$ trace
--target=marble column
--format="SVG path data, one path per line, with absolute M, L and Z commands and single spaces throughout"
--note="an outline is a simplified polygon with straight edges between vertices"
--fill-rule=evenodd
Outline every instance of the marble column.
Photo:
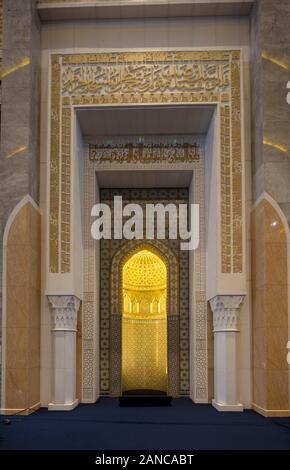
M 80 301 L 75 295 L 50 295 L 48 298 L 51 310 L 52 353 L 52 399 L 47 409 L 54 411 L 71 410 L 77 406 L 79 401 L 76 397 L 76 343 L 77 321 L 77 316 L 80 305 Z
M 244 296 L 236 295 L 224 295 L 220 296 L 215 296 L 210 302 L 211 308 L 213 312 L 214 338 L 214 398 L 212 402 L 213 406 L 219 411 L 243 411 L 243 405 L 239 403 L 238 390 L 238 346 L 239 320 L 239 310 L 243 300 Z

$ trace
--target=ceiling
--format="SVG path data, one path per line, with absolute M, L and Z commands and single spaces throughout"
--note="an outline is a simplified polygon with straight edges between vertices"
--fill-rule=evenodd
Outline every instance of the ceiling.
M 214 109 L 214 105 L 177 105 L 175 106 L 135 106 L 86 108 L 78 109 L 77 114 L 82 132 L 84 136 L 118 136 L 135 135 L 140 136 L 149 135 L 206 134 L 213 114 Z
M 192 170 L 161 170 L 157 169 L 153 170 L 131 170 L 120 169 L 116 170 L 98 170 L 97 174 L 98 184 L 100 188 L 178 188 L 188 188 L 191 182 L 193 173 Z
M 62 2 L 57 3 L 43 0 L 38 5 L 39 17 L 44 21 L 75 20 L 90 19 L 90 20 L 105 19 L 115 19 L 144 18 L 166 18 L 179 17 L 220 16 L 249 15 L 251 8 L 253 4 L 253 0 L 97 0 Z

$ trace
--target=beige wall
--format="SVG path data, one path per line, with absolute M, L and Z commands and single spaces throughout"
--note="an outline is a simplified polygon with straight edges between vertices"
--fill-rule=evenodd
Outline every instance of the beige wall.
M 252 335 L 253 339 L 253 402 L 256 410 L 267 416 L 290 415 L 288 366 L 286 358 L 287 353 L 286 346 L 288 339 L 288 246 L 287 233 L 288 229 L 287 224 L 282 221 L 280 214 L 268 200 L 262 199 L 253 212 L 252 238 L 253 242 L 252 247 L 253 309 Z
M 129 20 L 75 21 L 42 24 L 41 32 L 42 50 L 73 49 L 75 53 L 80 49 L 94 51 L 104 48 L 111 48 L 115 49 L 124 48 L 129 48 L 192 47 L 242 47 L 249 46 L 249 17 L 205 17 L 203 18 L 143 19 Z
M 5 412 L 12 412 L 16 410 L 24 410 L 28 413 L 39 406 L 40 398 L 40 258 L 40 215 L 37 209 L 27 202 L 17 214 L 10 228 L 7 240 L 6 251 L 6 351 L 5 390 Z

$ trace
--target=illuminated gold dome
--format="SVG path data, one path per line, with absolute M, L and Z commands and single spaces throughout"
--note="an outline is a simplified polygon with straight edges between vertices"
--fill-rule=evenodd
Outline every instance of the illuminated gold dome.
M 125 264 L 123 270 L 124 288 L 132 290 L 158 290 L 166 288 L 166 267 L 161 258 L 148 250 L 141 250 L 130 258 Z

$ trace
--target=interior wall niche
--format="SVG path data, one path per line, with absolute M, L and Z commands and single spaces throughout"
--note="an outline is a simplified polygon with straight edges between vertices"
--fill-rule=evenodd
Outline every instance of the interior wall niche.
M 121 264 L 122 302 L 121 319 L 121 349 L 122 355 L 121 390 L 122 394 L 138 390 L 150 390 L 167 392 L 168 386 L 168 365 L 167 334 L 168 304 L 167 300 L 168 290 L 168 265 L 161 255 L 154 252 L 148 246 L 138 248 L 129 258 L 124 260 Z
M 138 158 L 127 161 L 128 148 L 124 150 L 128 142 L 137 147 L 137 137 L 120 136 L 120 138 L 112 137 L 86 137 L 83 164 L 83 216 L 84 238 L 83 265 L 82 352 L 82 403 L 93 403 L 99 395 L 120 394 L 121 341 L 115 343 L 113 339 L 120 329 L 121 309 L 118 303 L 119 295 L 117 291 L 113 314 L 110 303 L 112 298 L 110 273 L 115 272 L 119 276 L 118 265 L 113 271 L 111 264 L 120 255 L 125 256 L 129 250 L 135 249 L 134 241 L 118 240 L 102 240 L 100 244 L 91 237 L 92 211 L 93 204 L 106 201 L 113 208 L 113 197 L 118 190 L 123 198 L 123 202 L 139 202 L 142 206 L 149 198 L 149 202 L 186 202 L 198 204 L 200 208 L 200 242 L 197 250 L 193 252 L 180 251 L 180 240 L 168 241 L 172 245 L 166 247 L 166 240 L 154 240 L 159 251 L 163 253 L 165 248 L 173 253 L 173 258 L 180 261 L 178 270 L 180 297 L 174 294 L 175 288 L 170 287 L 170 295 L 178 298 L 179 306 L 173 309 L 168 330 L 177 333 L 177 337 L 170 335 L 175 346 L 169 349 L 172 353 L 168 363 L 174 364 L 179 373 L 170 375 L 171 381 L 169 388 L 174 396 L 189 394 L 195 402 L 208 403 L 207 354 L 206 276 L 205 237 L 205 219 L 204 136 L 192 135 L 145 136 L 144 143 L 150 159 L 144 163 Z M 107 140 L 116 145 L 112 148 L 107 148 L 105 153 L 106 161 L 103 161 L 103 147 L 101 162 L 95 154 L 91 156 L 91 146 L 108 146 Z M 168 158 L 161 162 L 155 159 L 156 153 L 160 155 L 160 144 L 164 143 L 161 152 L 169 152 L 174 161 Z M 188 161 L 189 155 L 184 151 L 188 143 L 195 156 L 194 161 Z M 114 319 L 115 332 L 109 323 Z M 178 342 L 178 353 L 173 352 Z M 177 142 L 178 152 L 173 148 Z M 182 159 L 176 162 L 181 152 Z M 177 329 L 173 322 L 180 324 Z M 114 282 L 115 288 L 120 284 Z M 126 189 L 129 183 L 131 189 Z
M 169 389 L 174 396 L 189 394 L 189 275 L 188 262 L 189 258 L 188 251 L 181 251 L 179 240 L 116 240 L 101 240 L 100 269 L 101 286 L 100 299 L 100 389 L 102 394 L 120 395 L 121 383 L 121 324 L 122 300 L 121 269 L 123 260 L 142 248 L 148 247 L 164 255 L 168 262 L 171 294 L 169 298 L 168 314 L 170 318 L 168 324 L 168 357 L 169 367 L 173 368 L 169 381 Z M 108 204 L 113 212 L 113 199 L 115 195 L 122 196 L 124 204 L 137 203 L 145 210 L 146 203 L 154 203 L 159 202 L 164 204 L 173 203 L 188 203 L 188 189 L 167 188 L 165 189 L 104 189 L 100 190 L 101 202 Z M 168 225 L 166 231 L 168 235 Z
M 50 54 L 50 121 L 49 210 L 47 220 L 49 233 L 48 254 L 49 274 L 70 274 L 76 263 L 72 249 L 75 236 L 71 202 L 74 189 L 73 178 L 75 172 L 72 133 L 76 110 L 88 107 L 102 108 L 108 106 L 120 107 L 129 106 L 199 106 L 218 105 L 220 129 L 217 151 L 219 155 L 217 199 L 220 203 L 218 207 L 219 212 L 218 237 L 221 256 L 219 269 L 222 275 L 243 274 L 244 245 L 242 217 L 243 213 L 242 193 L 243 189 L 241 82 L 241 51 L 237 49 L 201 50 L 137 50 L 131 51 L 114 51 L 68 54 Z M 96 286 L 98 275 L 96 245 L 90 238 L 91 207 L 96 201 L 97 190 L 96 173 L 103 166 L 89 160 L 89 150 L 84 159 L 85 182 L 84 187 L 84 255 L 82 365 L 82 401 L 92 403 L 98 398 L 99 378 L 96 372 L 99 361 L 98 333 L 99 323 L 99 295 Z M 189 198 L 202 207 L 200 247 L 191 258 L 190 265 L 192 295 L 190 295 L 191 309 L 191 370 L 193 379 L 190 386 L 191 395 L 196 402 L 208 402 L 208 372 L 207 329 L 205 276 L 204 161 L 188 163 L 193 174 Z M 143 170 L 148 164 L 134 162 L 130 169 Z M 149 161 L 151 171 L 155 167 L 168 164 Z M 115 171 L 123 168 L 124 164 L 114 161 Z M 177 165 L 169 162 L 167 169 L 175 170 Z M 179 165 L 178 171 L 183 171 L 183 165 Z

